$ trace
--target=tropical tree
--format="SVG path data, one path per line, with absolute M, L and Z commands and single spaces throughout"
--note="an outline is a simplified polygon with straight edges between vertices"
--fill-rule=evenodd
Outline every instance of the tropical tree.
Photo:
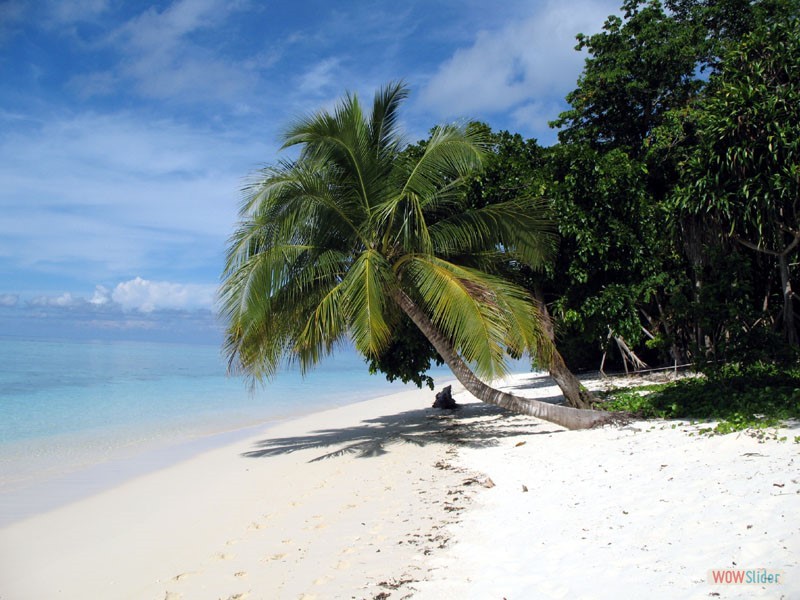
M 676 191 L 677 208 L 690 214 L 701 215 L 708 221 L 722 227 L 736 242 L 747 248 L 774 258 L 779 273 L 783 304 L 781 322 L 785 339 L 793 346 L 800 345 L 796 321 L 791 258 L 800 245 L 800 89 L 800 14 L 786 13 L 782 19 L 755 29 L 732 47 L 723 57 L 719 71 L 711 79 L 706 93 L 689 114 L 689 122 L 699 140 L 684 167 L 684 184 Z
M 539 267 L 552 254 L 556 236 L 539 200 L 520 198 L 479 208 L 465 207 L 464 180 L 482 165 L 483 142 L 477 129 L 450 125 L 435 128 L 419 156 L 402 152 L 404 145 L 397 128 L 398 108 L 407 95 L 406 86 L 396 82 L 379 91 L 368 114 L 355 94 L 347 94 L 333 111 L 322 111 L 299 120 L 285 131 L 283 148 L 297 148 L 297 158 L 264 169 L 246 189 L 238 227 L 231 240 L 220 293 L 223 315 L 227 322 L 225 348 L 231 368 L 257 380 L 272 376 L 285 360 L 297 362 L 305 372 L 348 337 L 365 357 L 378 357 L 391 340 L 393 328 L 404 314 L 426 337 L 465 388 L 482 401 L 574 428 L 590 427 L 608 421 L 608 414 L 522 398 L 496 390 L 483 382 L 504 374 L 506 354 L 535 353 L 542 362 L 552 355 L 552 345 L 542 330 L 531 296 L 524 289 L 498 276 L 493 267 L 510 255 L 527 264 Z

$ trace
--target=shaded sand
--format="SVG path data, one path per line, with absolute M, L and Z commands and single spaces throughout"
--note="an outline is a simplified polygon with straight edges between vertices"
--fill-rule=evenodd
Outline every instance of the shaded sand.
M 433 394 L 427 391 L 400 394 L 319 413 L 275 426 L 257 436 L 207 452 L 54 511 L 0 529 L 0 599 L 103 598 L 172 600 L 423 598 L 525 599 L 530 598 L 800 598 L 800 445 L 791 442 L 800 429 L 788 430 L 789 442 L 759 441 L 744 435 L 709 438 L 692 434 L 697 428 L 686 424 L 635 423 L 629 427 L 573 432 L 534 419 L 504 414 L 455 389 L 461 411 L 445 412 L 430 410 Z M 711 568 L 733 568 L 782 570 L 786 583 L 780 586 L 710 586 L 706 579 Z M 545 379 L 526 376 L 508 382 L 517 393 L 557 399 L 557 390 Z

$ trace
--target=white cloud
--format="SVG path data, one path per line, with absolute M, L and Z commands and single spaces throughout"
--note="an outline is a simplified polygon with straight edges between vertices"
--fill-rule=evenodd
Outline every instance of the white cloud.
M 512 110 L 511 116 L 515 124 L 522 128 L 531 128 L 542 127 L 542 125 L 552 120 L 563 110 L 563 106 L 559 102 L 552 100 L 544 99 L 541 101 L 535 101 L 520 105 Z
M 0 294 L 0 306 L 7 307 L 12 307 L 16 306 L 19 302 L 19 295 L 13 294 L 3 293 L 5 294 Z
M 102 306 L 108 304 L 112 301 L 110 291 L 102 285 L 98 285 L 95 289 L 94 293 L 92 297 L 89 301 L 89 303 L 98 306 Z
M 58 296 L 40 296 L 33 298 L 30 302 L 31 306 L 42 307 L 69 308 L 85 304 L 85 300 L 79 297 L 74 297 L 70 292 L 66 292 Z
M 164 309 L 181 309 L 212 308 L 216 295 L 216 287 L 211 285 L 189 284 L 182 284 L 167 282 L 154 282 L 137 277 L 132 280 L 120 283 L 116 286 L 111 294 L 111 298 L 125 310 L 136 310 L 146 313 Z
M 422 90 L 421 104 L 442 116 L 470 116 L 475 113 L 505 111 L 536 101 L 555 98 L 561 99 L 575 84 L 583 63 L 583 56 L 574 50 L 576 33 L 590 33 L 598 31 L 609 14 L 615 12 L 617 3 L 606 0 L 579 0 L 567 3 L 549 0 L 539 4 L 533 14 L 511 21 L 499 29 L 480 31 L 471 46 L 458 49 L 433 75 Z
M 336 81 L 335 77 L 339 64 L 339 60 L 335 58 L 327 58 L 317 63 L 302 75 L 298 86 L 300 91 L 307 94 L 317 94 L 329 90 L 331 85 Z
M 41 308 L 68 309 L 80 308 L 85 311 L 111 314 L 121 311 L 136 311 L 142 313 L 152 313 L 156 311 L 194 311 L 200 309 L 213 310 L 216 297 L 216 286 L 209 284 L 190 284 L 165 281 L 152 281 L 139 277 L 118 283 L 111 291 L 105 286 L 97 285 L 90 300 L 67 292 L 57 295 L 42 295 L 35 297 L 28 302 L 29 306 Z M 2 294 L 0 298 L 0 306 L 15 306 L 18 302 L 18 296 L 14 294 Z
M 246 63 L 240 56 L 236 60 L 223 57 L 224 44 L 206 40 L 202 44 L 195 41 L 195 34 L 212 32 L 218 35 L 229 15 L 239 9 L 241 3 L 224 0 L 178 0 L 162 10 L 152 7 L 113 30 L 105 40 L 105 45 L 114 49 L 124 57 L 111 71 L 85 73 L 72 78 L 71 87 L 84 97 L 96 94 L 107 94 L 125 84 L 132 83 L 135 90 L 143 96 L 158 99 L 169 99 L 183 103 L 202 103 L 211 100 L 234 101 L 254 84 L 258 66 L 264 64 L 258 57 L 262 51 L 258 48 L 253 53 L 255 58 Z

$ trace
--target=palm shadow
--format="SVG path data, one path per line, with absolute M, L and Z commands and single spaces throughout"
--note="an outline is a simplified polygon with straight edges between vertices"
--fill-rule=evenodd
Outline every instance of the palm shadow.
M 529 418 L 486 404 L 459 405 L 456 410 L 418 409 L 361 421 L 358 425 L 344 428 L 316 430 L 305 435 L 266 439 L 256 442 L 255 448 L 240 455 L 247 458 L 266 458 L 306 450 L 329 450 L 308 461 L 313 462 L 354 454 L 359 458 L 377 457 L 388 453 L 388 447 L 394 444 L 407 443 L 423 446 L 434 443 L 475 448 L 496 446 L 500 439 L 523 435 L 556 433 L 564 430 L 559 428 L 551 429 L 546 422 L 534 422 Z

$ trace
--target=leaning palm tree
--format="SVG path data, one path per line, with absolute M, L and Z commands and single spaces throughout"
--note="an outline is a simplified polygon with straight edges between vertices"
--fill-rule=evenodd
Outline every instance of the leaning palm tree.
M 553 249 L 555 237 L 538 201 L 523 199 L 470 210 L 464 207 L 463 179 L 480 167 L 485 150 L 479 135 L 468 127 L 446 126 L 435 128 L 421 153 L 407 153 L 397 129 L 398 107 L 408 94 L 404 84 L 392 83 L 377 93 L 370 113 L 365 112 L 356 95 L 348 94 L 332 112 L 323 111 L 299 120 L 285 132 L 283 148 L 297 147 L 296 158 L 263 169 L 245 189 L 238 228 L 231 239 L 220 293 L 222 314 L 227 323 L 225 349 L 231 368 L 256 380 L 272 377 L 286 360 L 298 363 L 304 373 L 349 337 L 364 356 L 377 357 L 391 340 L 393 327 L 404 313 L 420 329 L 466 389 L 482 401 L 574 428 L 586 428 L 607 421 L 608 414 L 522 398 L 494 389 L 483 382 L 504 374 L 506 353 L 532 353 L 544 364 L 552 357 L 552 345 L 542 330 L 530 294 L 493 273 L 491 266 L 509 255 L 532 266 L 541 265 Z

